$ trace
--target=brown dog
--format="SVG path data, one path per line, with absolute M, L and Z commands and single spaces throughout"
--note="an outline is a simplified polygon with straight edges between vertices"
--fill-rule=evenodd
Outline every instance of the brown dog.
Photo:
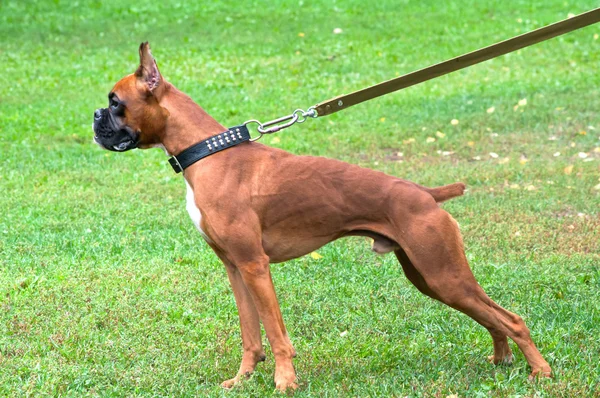
M 276 361 L 275 384 L 279 390 L 297 387 L 292 359 L 296 354 L 285 328 L 272 281 L 269 264 L 286 261 L 307 254 L 340 237 L 355 235 L 369 236 L 374 239 L 373 250 L 381 254 L 394 251 L 407 277 L 421 292 L 466 314 L 485 327 L 492 335 L 494 352 L 490 359 L 493 363 L 510 362 L 513 358 L 506 336 L 517 342 L 532 369 L 531 376 L 550 376 L 551 368 L 536 348 L 522 319 L 493 302 L 477 283 L 468 265 L 457 223 L 437 203 L 463 194 L 464 185 L 459 183 L 431 189 L 382 173 L 330 159 L 295 155 L 254 142 L 246 142 L 204 158 L 185 169 L 184 175 L 188 191 L 188 212 L 205 239 L 225 265 L 238 308 L 243 342 L 243 356 L 237 376 L 221 384 L 228 389 L 254 370 L 257 363 L 265 359 L 258 322 L 262 321 Z M 97 110 L 94 116 L 95 141 L 106 149 L 117 151 L 160 146 L 175 156 L 187 148 L 227 130 L 188 97 L 162 78 L 146 42 L 140 46 L 140 65 L 136 72 L 121 79 L 109 93 L 109 107 Z

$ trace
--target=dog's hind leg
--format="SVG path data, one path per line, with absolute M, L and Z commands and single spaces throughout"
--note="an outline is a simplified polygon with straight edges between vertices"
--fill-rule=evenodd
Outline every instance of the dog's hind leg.
M 511 363 L 513 359 L 512 353 L 508 344 L 507 335 L 496 329 L 488 325 L 482 324 L 489 332 L 493 340 L 494 354 L 488 357 L 489 361 L 495 364 L 504 363 Z M 420 274 L 415 268 L 406 254 L 402 249 L 398 249 L 395 253 L 402 266 L 404 272 L 407 277 L 417 288 L 422 293 L 430 297 L 443 302 L 443 300 L 429 288 Z
M 461 238 L 456 223 L 449 214 L 438 207 L 431 198 L 420 197 L 411 207 L 411 214 L 399 220 L 399 228 L 403 232 L 397 236 L 397 240 L 402 248 L 396 254 L 404 269 L 408 278 L 421 292 L 446 304 L 468 315 L 487 329 L 492 336 L 494 343 L 494 356 L 490 359 L 494 362 L 510 361 L 512 356 L 506 340 L 506 336 L 514 340 L 523 353 L 532 369 L 531 377 L 538 375 L 550 376 L 551 368 L 538 351 L 530 336 L 530 332 L 520 317 L 502 308 L 490 299 L 476 281 L 469 267 L 465 256 Z

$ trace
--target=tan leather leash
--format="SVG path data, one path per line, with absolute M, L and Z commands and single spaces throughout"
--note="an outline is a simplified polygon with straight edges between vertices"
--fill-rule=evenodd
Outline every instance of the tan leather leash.
M 410 73 L 349 94 L 339 96 L 320 103 L 314 106 L 319 116 L 325 116 L 349 107 L 374 98 L 421 83 L 428 80 L 459 70 L 514 51 L 596 23 L 600 21 L 600 8 L 598 8 L 581 14 L 492 45 Z
M 486 47 L 410 73 L 349 94 L 338 96 L 322 102 L 309 108 L 305 111 L 298 109 L 291 114 L 265 123 L 254 120 L 247 121 L 243 125 L 251 123 L 257 123 L 260 136 L 252 140 L 257 140 L 264 134 L 274 133 L 297 123 L 302 123 L 309 117 L 314 118 L 329 115 L 352 106 L 377 97 L 421 83 L 435 78 L 532 45 L 596 23 L 600 21 L 600 7 L 587 12 Z

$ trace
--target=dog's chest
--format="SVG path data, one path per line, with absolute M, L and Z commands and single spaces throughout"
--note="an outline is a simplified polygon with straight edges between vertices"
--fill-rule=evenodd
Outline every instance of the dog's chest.
M 186 180 L 186 190 L 187 188 L 186 197 L 186 208 L 190 217 L 194 224 L 201 234 L 206 241 L 210 242 L 210 239 L 202 229 L 201 225 L 201 221 L 202 217 L 200 211 L 196 205 L 194 197 L 194 193 L 191 187 Z

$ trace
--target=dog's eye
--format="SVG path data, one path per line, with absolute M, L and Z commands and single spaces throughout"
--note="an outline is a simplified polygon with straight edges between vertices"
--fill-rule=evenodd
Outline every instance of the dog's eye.
M 114 109 L 118 108 L 119 104 L 116 100 L 112 99 L 111 98 L 109 105 L 112 109 Z

